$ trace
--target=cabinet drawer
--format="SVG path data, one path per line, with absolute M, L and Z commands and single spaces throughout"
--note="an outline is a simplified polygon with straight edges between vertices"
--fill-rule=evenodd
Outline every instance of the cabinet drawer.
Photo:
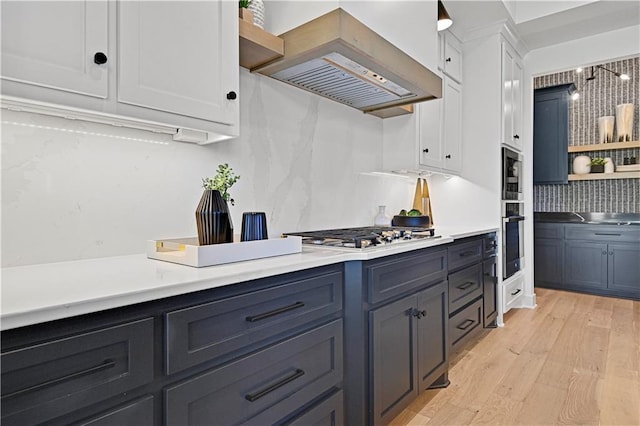
M 238 350 L 335 312 L 342 310 L 342 272 L 333 272 L 246 294 L 171 312 L 166 315 L 167 346 L 166 372 L 170 374 Z
M 296 418 L 289 422 L 285 422 L 284 425 L 291 426 L 339 426 L 344 424 L 344 413 L 343 392 L 339 390 L 328 398 L 317 404 Z
M 497 256 L 499 243 L 498 244 L 497 233 L 493 233 L 488 235 L 483 238 L 483 259 L 486 259 Z
M 534 238 L 538 239 L 542 238 L 555 239 L 562 239 L 564 236 L 564 224 L 560 223 L 534 223 Z
M 565 239 L 575 239 L 599 241 L 618 242 L 635 242 L 640 241 L 640 226 L 612 226 L 602 225 L 596 226 L 574 225 L 565 225 Z
M 478 297 L 482 296 L 483 288 L 482 263 L 478 263 L 455 273 L 449 275 L 449 312 L 454 312 Z
M 462 310 L 449 319 L 449 328 L 450 344 L 452 348 L 456 348 L 463 344 L 474 335 L 482 329 L 483 318 L 482 309 L 482 300 L 480 299 Z
M 448 264 L 449 271 L 456 270 L 481 261 L 483 257 L 483 243 L 482 239 L 477 239 L 472 241 L 464 243 L 455 243 L 447 249 L 448 260 L 447 264 Z
M 370 303 L 377 303 L 386 299 L 406 293 L 411 290 L 416 289 L 430 283 L 436 283 L 445 279 L 447 271 L 446 251 L 442 249 L 437 251 L 430 250 L 414 255 L 403 255 L 392 260 L 374 261 L 365 268 L 368 280 L 368 299 Z
M 2 421 L 3 425 L 41 423 L 85 406 L 127 391 L 152 381 L 154 360 L 153 318 L 138 321 L 56 340 L 3 353 L 1 358 L 2 380 Z
M 124 425 L 147 426 L 154 426 L 153 396 L 149 395 L 136 401 L 115 408 L 92 418 L 84 420 L 74 424 L 74 426 L 115 426 Z
M 503 292 L 503 298 L 504 308 L 503 312 L 506 312 L 512 308 L 518 306 L 520 298 L 521 298 L 524 292 L 524 279 L 522 275 L 518 275 L 518 276 L 508 283 L 502 286 Z
M 342 320 L 337 320 L 248 356 L 239 360 L 184 381 L 165 390 L 165 417 L 167 425 L 248 424 L 262 425 L 276 423 L 340 383 L 343 375 L 342 350 L 343 346 L 342 329 Z

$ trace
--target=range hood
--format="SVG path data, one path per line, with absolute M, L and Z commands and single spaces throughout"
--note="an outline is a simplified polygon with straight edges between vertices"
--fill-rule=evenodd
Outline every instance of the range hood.
M 442 81 L 440 77 L 396 47 L 342 9 L 339 8 L 278 36 L 284 39 L 284 56 L 262 65 L 251 70 L 358 109 L 381 117 L 390 116 L 383 112 L 393 107 L 399 107 L 442 97 Z

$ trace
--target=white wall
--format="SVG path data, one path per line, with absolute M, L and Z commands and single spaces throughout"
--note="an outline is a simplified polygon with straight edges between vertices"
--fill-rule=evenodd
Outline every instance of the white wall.
M 524 141 L 524 158 L 533 159 L 533 77 L 571 69 L 576 67 L 600 63 L 631 56 L 637 56 L 640 52 L 640 26 L 634 26 L 543 48 L 531 51 L 524 58 L 525 75 L 524 84 L 524 116 L 523 123 L 525 136 Z M 524 172 L 526 177 L 524 184 L 525 213 L 527 217 L 533 218 L 533 165 L 531 160 L 525 162 Z M 533 221 L 526 222 L 525 237 L 525 256 L 529 266 L 533 266 Z M 525 273 L 525 295 L 533 294 L 534 280 L 532 267 L 527 267 Z
M 265 77 L 251 74 L 242 68 L 240 89 L 241 135 L 238 139 L 205 146 L 174 142 L 162 135 L 46 116 L 2 110 L 2 267 L 144 252 L 145 240 L 196 235 L 194 212 L 202 192 L 201 178 L 215 173 L 218 164 L 228 162 L 242 178 L 230 191 L 237 204 L 231 208 L 236 233 L 240 232 L 242 211 L 266 211 L 268 218 L 269 235 L 274 238 L 283 232 L 334 227 L 371 225 L 379 204 L 387 205 L 390 212 L 400 211 L 413 201 L 414 182 L 399 178 L 370 176 L 359 173 L 381 169 L 381 120 Z M 149 140 L 153 143 L 123 138 Z

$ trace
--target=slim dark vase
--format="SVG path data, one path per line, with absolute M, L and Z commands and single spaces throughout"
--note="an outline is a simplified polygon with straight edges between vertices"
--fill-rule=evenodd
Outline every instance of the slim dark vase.
M 218 190 L 204 190 L 202 197 L 195 213 L 197 225 L 199 245 L 206 245 L 233 242 L 233 226 L 227 203 Z

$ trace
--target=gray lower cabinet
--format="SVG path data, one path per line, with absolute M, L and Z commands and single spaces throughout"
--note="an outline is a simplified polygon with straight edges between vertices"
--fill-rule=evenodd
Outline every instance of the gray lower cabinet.
M 343 380 L 343 302 L 344 266 L 339 264 L 305 270 L 72 318 L 3 331 L 1 361 L 2 425 L 155 425 L 316 424 L 339 425 L 344 423 Z
M 602 243 L 576 240 L 577 241 L 565 241 L 564 246 L 564 250 L 566 258 L 564 282 L 566 286 L 591 287 L 603 289 L 607 287 L 607 244 Z
M 483 261 L 483 325 L 485 328 L 490 327 L 495 327 L 498 313 L 497 292 L 498 275 L 497 270 L 497 257 L 492 257 Z
M 419 394 L 435 381 L 447 363 L 447 283 L 444 282 L 369 312 L 371 336 L 371 377 L 373 384 L 373 424 L 387 424 Z
M 534 282 L 536 286 L 563 289 L 597 294 L 640 299 L 640 226 L 595 225 L 553 223 L 536 223 L 534 230 L 535 241 L 534 246 Z
M 342 320 L 338 320 L 302 334 L 237 361 L 192 377 L 165 390 L 165 417 L 167 425 L 204 425 L 209 424 L 232 425 L 245 424 L 265 425 L 280 423 L 286 415 L 310 403 L 322 393 L 339 385 L 342 379 Z
M 153 374 L 154 321 L 152 317 L 140 320 L 31 345 L 3 352 L 1 357 L 2 383 L 2 425 L 24 425 L 50 422 L 83 406 L 95 404 L 152 382 Z M 120 419 L 136 410 L 120 413 Z

